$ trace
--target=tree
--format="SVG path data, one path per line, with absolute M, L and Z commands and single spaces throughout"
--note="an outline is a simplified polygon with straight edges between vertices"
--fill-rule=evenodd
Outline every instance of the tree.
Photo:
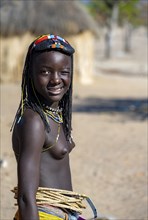
M 119 5 L 119 12 L 120 10 L 119 18 L 119 24 L 123 26 L 124 26 L 125 33 L 124 36 L 124 46 L 123 48 L 125 52 L 131 52 L 131 43 L 132 31 L 134 26 L 138 26 L 139 25 L 140 15 L 140 11 L 138 5 L 139 0 L 128 0 L 128 1 L 122 0 Z
M 90 12 L 99 23 L 103 26 L 105 25 L 107 30 L 105 36 L 105 42 L 106 47 L 105 52 L 105 56 L 106 58 L 110 58 L 111 54 L 111 50 L 112 32 L 115 26 L 117 25 L 121 25 L 125 27 L 125 36 L 124 43 L 125 41 L 124 49 L 126 52 L 130 52 L 130 42 L 132 30 L 132 27 L 138 25 L 140 20 L 140 15 L 143 13 L 141 13 L 139 5 L 140 5 L 140 0 L 92 0 L 87 3 L 88 10 L 90 11 Z

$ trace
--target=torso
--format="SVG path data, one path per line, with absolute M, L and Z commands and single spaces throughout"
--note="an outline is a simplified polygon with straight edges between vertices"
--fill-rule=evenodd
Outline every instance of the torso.
M 57 143 L 55 142 L 57 136 L 58 130 L 58 124 L 51 119 L 49 119 L 50 127 L 51 128 L 50 132 L 44 131 L 45 133 L 45 139 L 44 146 L 42 146 L 42 149 L 46 149 L 50 146 L 53 146 L 47 150 L 43 152 L 41 152 L 40 169 L 40 175 L 39 186 L 43 187 L 56 188 L 70 190 L 72 190 L 71 177 L 69 159 L 69 153 L 74 146 L 74 143 L 70 143 L 66 140 L 63 129 L 63 125 L 61 123 L 60 126 L 60 130 L 59 137 Z M 13 149 L 15 153 L 17 161 L 18 161 L 18 153 L 21 149 L 20 150 L 21 146 L 19 144 L 19 139 L 18 135 L 19 129 L 20 124 L 16 124 L 14 128 L 12 139 L 13 147 Z

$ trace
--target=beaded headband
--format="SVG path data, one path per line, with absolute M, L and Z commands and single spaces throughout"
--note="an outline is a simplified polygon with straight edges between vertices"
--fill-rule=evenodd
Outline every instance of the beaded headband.
M 69 55 L 71 55 L 76 51 L 73 48 L 66 40 L 59 36 L 51 34 L 47 35 L 42 35 L 35 40 L 32 47 L 31 47 L 30 51 L 38 51 L 51 50 L 55 50 L 63 52 Z

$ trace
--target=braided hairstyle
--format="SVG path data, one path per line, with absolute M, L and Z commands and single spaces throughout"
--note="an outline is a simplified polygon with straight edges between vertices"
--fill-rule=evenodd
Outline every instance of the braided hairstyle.
M 72 92 L 73 70 L 73 56 L 74 50 L 70 44 L 65 40 L 59 36 L 53 35 L 42 35 L 34 41 L 30 45 L 27 53 L 23 71 L 22 82 L 21 86 L 22 92 L 21 100 L 16 114 L 14 120 L 13 124 L 11 128 L 12 131 L 12 129 L 16 123 L 19 123 L 24 112 L 25 107 L 26 108 L 30 108 L 34 111 L 38 113 L 43 121 L 45 128 L 48 132 L 50 131 L 50 127 L 47 118 L 44 113 L 42 107 L 38 101 L 38 98 L 35 93 L 32 86 L 32 83 L 30 75 L 31 68 L 33 55 L 36 53 L 39 53 L 53 50 L 61 52 L 70 56 L 71 58 L 71 83 L 69 88 L 62 98 L 59 103 L 59 108 L 62 108 L 63 124 L 64 132 L 67 139 L 67 140 L 71 140 L 71 132 L 72 128 L 71 124 L 72 118 Z

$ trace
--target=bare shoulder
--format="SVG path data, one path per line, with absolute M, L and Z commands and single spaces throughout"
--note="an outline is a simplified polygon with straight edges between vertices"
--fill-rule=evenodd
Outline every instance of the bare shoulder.
M 17 126 L 17 131 L 19 138 L 19 139 L 23 138 L 23 140 L 28 138 L 34 140 L 34 139 L 38 140 L 44 138 L 45 134 L 45 127 L 43 122 L 39 114 L 30 109 L 26 109 L 20 121 Z
M 18 127 L 19 129 L 28 128 L 33 128 L 37 130 L 39 129 L 43 129 L 44 131 L 44 125 L 42 120 L 39 114 L 30 109 L 26 109 L 20 121 L 20 123 L 18 123 Z
M 39 114 L 30 109 L 26 109 L 20 121 L 16 126 L 18 142 L 21 150 L 26 150 L 27 152 L 31 152 L 31 154 L 35 152 L 39 152 L 44 144 L 45 140 L 45 127 L 43 122 Z M 39 151 L 36 150 L 38 149 Z

